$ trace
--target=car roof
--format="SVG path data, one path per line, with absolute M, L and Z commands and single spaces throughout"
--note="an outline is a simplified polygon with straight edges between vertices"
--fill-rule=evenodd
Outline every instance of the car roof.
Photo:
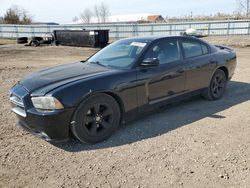
M 191 36 L 183 36 L 179 35 L 169 36 L 163 35 L 165 36 L 161 35 L 154 35 L 152 36 L 145 36 L 141 37 L 141 36 L 134 37 L 122 39 L 120 40 L 134 40 L 144 42 L 152 42 L 159 39 L 174 38 L 180 38 L 191 39 L 195 39 L 201 41 L 203 41 L 195 37 Z

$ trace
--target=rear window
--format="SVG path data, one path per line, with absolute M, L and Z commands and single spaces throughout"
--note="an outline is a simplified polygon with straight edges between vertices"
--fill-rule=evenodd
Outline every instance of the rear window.
M 201 47 L 202 47 L 203 54 L 208 54 L 209 52 L 208 46 L 204 44 L 201 43 Z
M 203 52 L 200 42 L 195 41 L 191 41 L 190 39 L 190 41 L 186 40 L 187 41 L 183 41 L 182 44 L 186 59 L 187 58 L 189 58 L 198 56 L 203 55 Z

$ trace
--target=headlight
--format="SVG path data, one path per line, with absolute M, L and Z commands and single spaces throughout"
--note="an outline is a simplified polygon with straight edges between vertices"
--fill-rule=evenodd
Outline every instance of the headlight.
M 33 105 L 36 109 L 49 110 L 62 109 L 64 108 L 62 104 L 61 105 L 60 101 L 53 97 L 49 96 L 46 96 L 42 97 L 32 97 L 31 100 L 33 104 Z

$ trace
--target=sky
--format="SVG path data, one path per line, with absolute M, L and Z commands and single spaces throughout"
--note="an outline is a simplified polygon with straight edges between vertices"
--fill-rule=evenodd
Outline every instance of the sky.
M 111 15 L 130 14 L 140 13 L 155 14 L 160 14 L 165 17 L 168 16 L 177 16 L 190 15 L 192 11 L 193 15 L 207 15 L 214 14 L 218 12 L 229 13 L 233 13 L 237 9 L 237 5 L 236 0 L 157 0 L 91 0 L 0 0 L 0 16 L 3 16 L 6 11 L 9 7 L 13 5 L 17 5 L 29 12 L 35 22 L 56 22 L 61 24 L 72 23 L 72 19 L 77 16 L 86 8 L 93 8 L 94 5 L 103 2 L 108 5 Z

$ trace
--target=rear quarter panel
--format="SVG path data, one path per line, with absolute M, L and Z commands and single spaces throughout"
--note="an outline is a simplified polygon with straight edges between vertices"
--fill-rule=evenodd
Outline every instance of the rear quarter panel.
M 228 72 L 228 80 L 230 80 L 233 76 L 236 68 L 237 62 L 237 58 L 236 53 L 233 49 L 227 48 L 223 49 L 221 49 L 218 51 L 218 55 L 217 60 L 218 58 L 218 65 L 219 67 L 224 66 L 227 68 Z

